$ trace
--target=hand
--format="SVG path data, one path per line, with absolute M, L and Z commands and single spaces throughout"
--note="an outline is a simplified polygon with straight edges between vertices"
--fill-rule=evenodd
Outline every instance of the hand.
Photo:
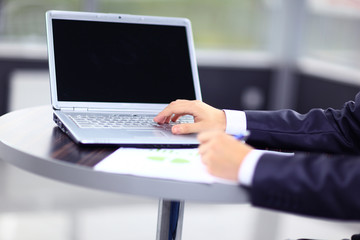
M 190 100 L 177 100 L 172 102 L 155 117 L 154 121 L 160 124 L 168 123 L 171 121 L 175 122 L 178 118 L 184 115 L 192 115 L 194 118 L 194 123 L 184 124 L 179 124 L 172 127 L 172 134 L 183 134 L 196 133 L 207 130 L 214 129 L 225 131 L 226 127 L 226 117 L 224 112 L 198 100 L 188 101 Z
M 235 138 L 220 131 L 209 131 L 198 134 L 198 139 L 200 143 L 199 149 L 199 153 L 201 156 L 202 161 L 207 167 L 208 172 L 213 175 L 219 177 L 230 180 L 238 181 L 238 172 L 243 160 L 247 154 L 251 152 L 253 148 L 235 139 Z

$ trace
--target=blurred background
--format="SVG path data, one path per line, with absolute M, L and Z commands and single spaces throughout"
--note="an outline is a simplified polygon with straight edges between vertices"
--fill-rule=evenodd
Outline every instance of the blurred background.
M 247 109 L 269 109 L 292 108 L 303 113 L 314 107 L 341 107 L 345 101 L 352 100 L 360 88 L 360 0 L 122 0 L 0 0 L 0 114 L 30 106 L 50 104 L 48 80 L 45 23 L 45 12 L 52 9 L 59 10 L 86 11 L 185 17 L 192 21 L 202 92 L 204 101 L 218 108 Z M 73 186 L 36 176 L 0 162 L 0 240 L 31 240 L 54 239 L 58 240 L 127 239 L 154 239 L 157 219 L 157 199 L 109 193 Z M 359 231 L 360 224 L 356 222 L 342 222 L 314 219 L 258 209 L 245 204 L 234 205 L 206 204 L 186 202 L 182 239 L 245 239 L 249 240 L 305 238 L 332 239 L 349 238 L 351 234 Z

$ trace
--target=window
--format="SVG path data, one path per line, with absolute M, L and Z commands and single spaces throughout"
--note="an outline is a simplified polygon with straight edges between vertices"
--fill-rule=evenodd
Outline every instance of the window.
M 354 68 L 360 69 L 360 30 L 359 26 L 360 22 L 360 0 L 308 0 L 308 11 L 305 26 L 305 34 L 302 54 L 317 59 Z
M 206 49 L 264 49 L 266 45 L 265 41 L 266 37 L 266 28 L 265 24 L 267 20 L 266 8 L 263 0 L 150 0 L 0 0 L 1 11 L 0 20 L 0 39 L 4 41 L 32 41 L 45 42 L 45 11 L 51 9 L 81 11 L 91 11 L 134 14 L 166 16 L 185 17 L 189 18 L 192 22 L 196 48 Z

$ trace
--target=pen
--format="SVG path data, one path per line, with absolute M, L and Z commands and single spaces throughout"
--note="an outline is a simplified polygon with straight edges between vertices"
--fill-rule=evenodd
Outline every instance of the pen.
M 245 140 L 249 137 L 250 133 L 249 131 L 245 131 L 244 133 L 240 133 L 240 134 L 233 135 L 235 139 L 243 141 L 247 141 Z

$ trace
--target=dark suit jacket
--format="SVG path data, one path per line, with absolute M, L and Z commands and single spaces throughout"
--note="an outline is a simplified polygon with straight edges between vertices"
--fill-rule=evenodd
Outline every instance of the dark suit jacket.
M 272 111 L 246 111 L 248 129 L 252 132 L 247 142 L 253 146 L 302 151 L 297 153 L 292 157 L 276 156 L 265 154 L 259 161 L 254 174 L 253 185 L 250 190 L 252 205 L 288 212 L 320 217 L 351 220 L 360 220 L 360 92 L 353 101 L 347 102 L 341 110 L 330 109 L 324 110 L 315 108 L 306 114 L 300 114 L 290 110 Z

